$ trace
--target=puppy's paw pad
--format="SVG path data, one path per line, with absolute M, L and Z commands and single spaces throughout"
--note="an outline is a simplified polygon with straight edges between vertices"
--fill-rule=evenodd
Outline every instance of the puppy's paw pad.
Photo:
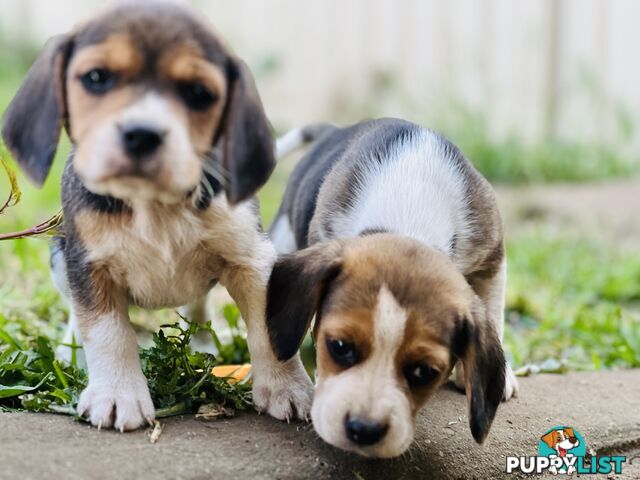
M 140 381 L 137 384 L 116 388 L 110 386 L 90 385 L 82 392 L 78 406 L 79 415 L 86 416 L 93 425 L 99 428 L 114 428 L 121 431 L 135 430 L 152 422 L 155 417 L 155 410 L 146 383 L 139 385 Z

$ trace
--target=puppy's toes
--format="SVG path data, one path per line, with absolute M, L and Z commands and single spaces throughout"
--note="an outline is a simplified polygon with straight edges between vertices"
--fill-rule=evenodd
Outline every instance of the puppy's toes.
M 113 427 L 121 432 L 134 430 L 138 428 L 150 425 L 155 417 L 155 411 L 150 397 L 144 398 L 142 396 L 138 397 L 134 395 L 126 395 L 119 398 L 116 404 L 116 419 Z
M 111 428 L 114 420 L 114 402 L 112 397 L 101 395 L 87 387 L 81 394 L 77 409 L 79 415 L 87 417 L 91 424 L 99 428 Z
M 298 419 L 307 420 L 310 411 L 312 402 L 312 387 L 310 389 L 300 384 L 278 389 L 271 389 L 269 392 L 264 390 L 257 396 L 262 397 L 262 406 L 261 410 L 280 420 L 287 421 Z
M 110 385 L 90 385 L 82 392 L 77 410 L 79 415 L 87 417 L 91 424 L 99 428 L 114 428 L 121 431 L 135 430 L 152 422 L 155 416 L 153 404 L 145 381 L 136 380 L 117 387 Z
M 277 365 L 275 369 L 264 369 L 253 373 L 253 398 L 256 409 L 261 412 L 265 412 L 277 419 L 285 421 L 296 419 L 308 420 L 313 396 L 313 385 L 297 357 L 284 364 Z
M 503 396 L 503 401 L 507 401 L 512 398 L 517 396 L 519 388 L 518 384 L 517 379 L 509 363 L 507 361 L 505 372 L 505 386 Z

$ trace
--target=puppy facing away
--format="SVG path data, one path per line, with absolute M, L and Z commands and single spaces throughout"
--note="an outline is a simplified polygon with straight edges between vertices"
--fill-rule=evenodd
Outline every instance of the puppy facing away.
M 268 287 L 267 322 L 272 345 L 281 360 L 293 359 L 315 314 L 314 334 L 317 350 L 317 384 L 311 414 L 316 432 L 330 444 L 368 456 L 390 457 L 402 454 L 412 443 L 416 413 L 456 367 L 457 381 L 467 392 L 471 433 L 480 444 L 488 433 L 500 400 L 512 397 L 518 387 L 501 348 L 506 264 L 501 220 L 492 188 L 453 144 L 431 131 L 402 120 L 382 119 L 360 123 L 345 129 L 322 125 L 292 131 L 278 143 L 283 154 L 309 140 L 313 144 L 295 168 L 270 233 L 282 257 L 275 264 Z
M 276 254 L 261 227 L 254 193 L 268 179 L 274 164 L 272 138 L 251 74 L 241 61 L 231 54 L 204 21 L 185 7 L 168 2 L 125 2 L 109 9 L 70 32 L 53 39 L 34 64 L 5 114 L 2 135 L 17 162 L 36 184 L 42 184 L 48 174 L 63 125 L 74 144 L 62 177 L 63 235 L 54 241 L 51 262 L 55 281 L 70 303 L 70 325 L 65 340 L 82 339 L 90 379 L 77 407 L 94 425 L 130 431 L 154 419 L 154 407 L 140 365 L 135 334 L 129 322 L 129 305 L 153 308 L 198 305 L 217 281 L 224 285 L 237 303 L 248 328 L 248 340 L 253 366 L 254 401 L 257 407 L 280 419 L 308 415 L 313 387 L 297 356 L 281 363 L 270 347 L 264 314 L 267 283 Z

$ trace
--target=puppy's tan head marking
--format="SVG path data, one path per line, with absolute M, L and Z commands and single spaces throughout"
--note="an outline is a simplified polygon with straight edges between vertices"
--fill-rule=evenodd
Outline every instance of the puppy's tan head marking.
M 273 347 L 281 359 L 289 358 L 297 349 L 314 313 L 316 317 L 314 328 L 317 350 L 318 382 L 312 412 L 315 429 L 325 440 L 339 447 L 370 456 L 396 456 L 405 451 L 413 439 L 415 414 L 448 377 L 457 360 L 461 359 L 465 365 L 471 429 L 475 439 L 481 443 L 487 433 L 501 397 L 504 381 L 504 359 L 499 341 L 485 317 L 480 302 L 463 277 L 446 256 L 412 240 L 389 234 L 376 234 L 364 237 L 319 244 L 281 259 L 276 263 L 271 277 L 268 294 L 267 319 Z
M 222 45 L 210 28 L 184 7 L 166 2 L 126 3 L 108 11 L 54 41 L 37 60 L 5 116 L 3 135 L 9 148 L 31 178 L 39 184 L 46 178 L 55 150 L 61 125 L 66 124 L 75 146 L 74 168 L 86 187 L 94 193 L 129 200 L 156 200 L 174 202 L 182 200 L 197 187 L 206 171 L 224 186 L 230 200 L 235 203 L 249 196 L 266 180 L 274 164 L 270 129 L 248 69 Z

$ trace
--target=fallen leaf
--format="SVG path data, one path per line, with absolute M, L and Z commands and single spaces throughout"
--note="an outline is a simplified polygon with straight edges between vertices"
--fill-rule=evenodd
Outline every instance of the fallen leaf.
M 227 408 L 220 404 L 205 404 L 200 406 L 196 415 L 195 416 L 196 419 L 209 420 L 214 420 L 222 417 L 227 418 L 232 418 L 235 414 L 235 409 Z
M 155 420 L 154 423 L 154 427 L 150 435 L 150 440 L 149 438 L 150 443 L 155 444 L 158 440 L 160 436 L 162 433 L 162 425 L 159 420 Z

